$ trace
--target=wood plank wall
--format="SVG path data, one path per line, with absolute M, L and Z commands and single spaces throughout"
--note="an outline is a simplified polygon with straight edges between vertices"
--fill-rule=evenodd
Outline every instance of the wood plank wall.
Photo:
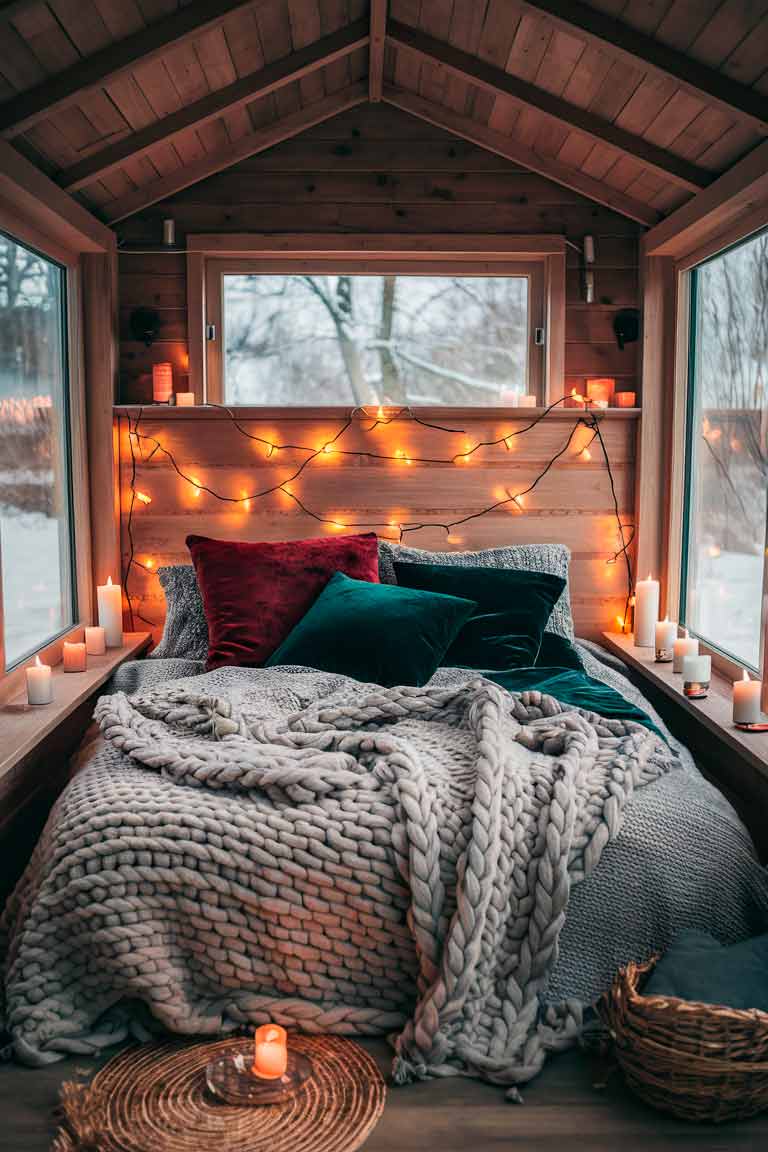
M 387 539 L 399 536 L 389 522 L 423 520 L 441 523 L 474 513 L 511 492 L 523 491 L 568 439 L 579 413 L 560 409 L 513 442 L 509 452 L 503 445 L 480 450 L 468 464 L 414 464 L 331 454 L 319 456 L 290 488 L 310 509 L 343 524 L 348 531 L 375 530 Z M 526 499 L 523 511 L 510 506 L 456 528 L 448 541 L 442 528 L 426 528 L 408 537 L 409 543 L 429 549 L 475 549 L 513 543 L 564 542 L 572 551 L 572 604 L 579 634 L 595 637 L 625 609 L 626 577 L 623 564 L 605 564 L 619 546 L 608 475 L 595 445 L 588 460 L 579 454 L 592 433 L 580 427 L 568 451 Z M 168 458 L 158 451 L 147 462 L 137 462 L 135 487 L 152 499 L 150 504 L 135 502 L 132 523 L 135 561 L 128 582 L 137 608 L 158 634 L 164 615 L 163 595 L 155 571 L 162 564 L 190 562 L 184 539 L 192 532 L 218 538 L 275 540 L 337 534 L 344 528 L 318 524 L 281 491 L 251 502 L 251 506 L 223 503 L 179 477 Z M 209 409 L 151 409 L 143 409 L 139 432 L 162 442 L 186 476 L 236 500 L 286 480 L 307 455 L 288 449 L 268 454 L 266 447 L 240 434 L 223 412 Z M 443 433 L 405 420 L 370 431 L 370 421 L 354 422 L 337 446 L 393 454 L 399 449 L 411 456 L 448 459 L 480 440 L 493 440 L 523 426 L 527 421 L 451 410 L 448 425 L 464 433 Z M 613 410 L 603 420 L 603 433 L 612 465 L 623 522 L 632 522 L 636 413 Z M 269 418 L 255 409 L 241 409 L 237 415 L 248 431 L 271 442 L 320 447 L 340 428 L 341 417 Z M 127 426 L 139 409 L 118 409 L 124 569 L 131 550 L 127 527 L 132 464 Z M 147 457 L 154 445 L 141 441 Z
M 158 244 L 163 217 L 173 216 L 181 244 L 188 232 L 308 232 L 562 233 L 579 245 L 588 232 L 596 240 L 596 304 L 583 304 L 578 253 L 568 249 L 566 386 L 582 388 L 586 375 L 614 375 L 621 387 L 639 390 L 638 343 L 619 352 L 611 327 L 617 308 L 638 306 L 638 225 L 512 164 L 383 105 L 368 104 L 200 184 L 117 226 L 122 243 L 134 246 Z M 313 508 L 345 521 L 370 523 L 406 515 L 441 520 L 487 505 L 506 484 L 523 485 L 568 435 L 565 412 L 516 444 L 515 453 L 494 450 L 462 470 L 415 466 L 411 469 L 356 460 L 323 461 L 300 489 Z M 607 477 L 596 456 L 591 463 L 570 455 L 531 498 L 525 515 L 503 512 L 471 522 L 451 547 L 486 547 L 514 541 L 561 541 L 573 548 L 573 605 L 581 634 L 594 634 L 613 624 L 625 601 L 622 565 L 604 564 L 618 545 Z M 152 496 L 152 505 L 136 509 L 134 531 L 137 559 L 157 564 L 189 561 L 183 540 L 189 531 L 229 538 L 296 538 L 328 531 L 297 512 L 286 496 L 276 495 L 249 511 L 220 504 L 204 494 L 197 497 L 158 458 L 138 471 L 137 484 Z M 185 256 L 124 251 L 119 258 L 121 400 L 140 404 L 151 397 L 149 371 L 154 361 L 169 360 L 176 366 L 176 390 L 185 390 L 188 360 Z M 230 427 L 209 414 L 172 412 L 145 416 L 144 429 L 170 444 L 177 457 L 218 490 L 239 495 L 272 481 L 285 459 L 267 461 Z M 632 520 L 636 420 L 613 412 L 605 424 L 623 515 Z M 498 436 L 502 423 L 485 415 L 460 420 L 468 435 L 452 443 L 410 426 L 407 444 L 416 455 L 445 455 L 462 449 L 463 441 Z M 319 442 L 338 422 L 322 419 L 261 424 L 277 440 Z M 150 350 L 130 339 L 129 312 L 140 304 L 157 308 L 164 322 L 159 340 Z M 137 567 L 130 578 L 144 615 L 159 627 L 164 603 L 154 574 Z M 128 467 L 126 413 L 120 417 L 124 558 Z M 444 532 L 428 530 L 411 539 L 417 546 L 444 548 Z M 390 441 L 406 432 L 387 430 Z
M 638 343 L 619 351 L 611 327 L 617 308 L 638 306 L 638 225 L 498 157 L 384 105 L 364 105 L 210 179 L 118 225 L 119 238 L 127 245 L 156 245 L 160 241 L 163 217 L 172 216 L 177 223 L 177 239 L 183 243 L 187 232 L 309 232 L 562 233 L 578 245 L 586 233 L 596 236 L 595 304 L 583 303 L 578 253 L 568 248 L 566 387 L 582 387 L 586 375 L 613 375 L 622 387 L 638 390 Z M 155 360 L 170 360 L 176 368 L 176 390 L 185 390 L 188 365 L 185 256 L 179 254 L 122 252 L 119 268 L 121 342 L 120 399 L 128 404 L 150 398 L 149 370 Z M 128 322 L 132 309 L 142 305 L 158 308 L 163 322 L 159 341 L 149 350 L 132 339 Z

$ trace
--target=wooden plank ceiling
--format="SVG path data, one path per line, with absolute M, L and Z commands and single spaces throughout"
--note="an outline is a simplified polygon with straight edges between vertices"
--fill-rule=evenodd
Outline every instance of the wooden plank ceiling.
M 13 0 L 0 5 L 0 133 L 50 176 L 110 224 L 368 99 L 392 104 L 649 226 L 698 193 L 768 136 L 768 0 L 497 0 L 302 0 Z

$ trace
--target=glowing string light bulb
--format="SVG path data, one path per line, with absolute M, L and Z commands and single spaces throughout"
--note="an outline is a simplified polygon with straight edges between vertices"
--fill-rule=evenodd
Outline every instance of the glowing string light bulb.
M 245 511 L 250 511 L 251 505 L 251 500 L 244 491 L 242 494 L 242 505 Z
M 590 461 L 592 458 L 592 454 L 589 447 L 585 447 L 581 452 L 581 457 L 586 461 Z
M 145 505 L 149 505 L 152 501 L 151 497 L 142 491 L 134 490 L 134 494 L 136 499 Z

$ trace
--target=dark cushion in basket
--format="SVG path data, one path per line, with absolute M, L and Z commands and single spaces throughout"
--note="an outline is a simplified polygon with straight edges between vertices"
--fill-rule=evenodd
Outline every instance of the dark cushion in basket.
M 679 934 L 659 960 L 641 990 L 643 995 L 667 996 L 737 1009 L 757 1009 L 768 1012 L 768 933 L 726 947 L 705 932 L 690 930 Z

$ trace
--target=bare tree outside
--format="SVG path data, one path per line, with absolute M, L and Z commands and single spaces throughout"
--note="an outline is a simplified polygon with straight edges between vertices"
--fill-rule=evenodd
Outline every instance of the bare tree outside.
M 61 268 L 0 233 L 0 533 L 6 662 L 13 663 L 70 623 L 70 543 L 65 425 L 66 421 L 64 349 L 62 314 L 64 283 Z
M 700 634 L 753 668 L 758 668 L 768 505 L 768 233 L 764 233 L 699 267 L 694 274 L 694 368 L 691 496 L 689 506 L 687 622 Z
M 377 403 L 423 405 L 489 405 L 513 402 L 511 397 L 527 392 L 529 314 L 527 277 L 424 277 L 387 274 L 379 276 L 325 275 L 226 275 L 224 281 L 225 395 L 229 403 L 289 405 L 359 405 Z

